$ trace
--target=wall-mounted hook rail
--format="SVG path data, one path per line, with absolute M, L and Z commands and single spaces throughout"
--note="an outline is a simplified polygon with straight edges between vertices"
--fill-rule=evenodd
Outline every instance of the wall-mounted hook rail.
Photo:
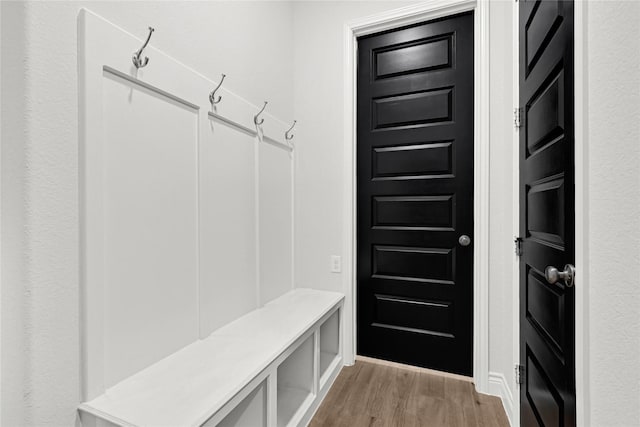
M 148 64 L 149 58 L 145 56 L 144 59 L 141 59 L 142 54 L 149 42 L 152 34 L 156 30 L 152 27 L 149 27 L 149 33 L 146 40 L 143 45 L 138 51 L 134 52 L 132 59 L 133 63 L 138 69 L 144 67 Z
M 294 137 L 294 136 L 291 132 L 295 126 L 297 122 L 297 120 L 294 120 L 292 125 L 285 133 L 285 139 L 288 141 L 292 140 Z
M 222 74 L 221 80 L 214 90 L 210 93 L 209 98 L 211 104 L 213 105 L 217 104 L 221 101 L 222 97 L 223 96 L 218 96 L 216 100 L 215 95 L 216 93 L 223 83 L 224 80 L 226 76 L 225 74 Z
M 260 125 L 263 124 L 264 120 L 265 119 L 258 120 L 259 117 L 265 109 L 268 103 L 268 101 L 264 101 L 264 104 L 262 108 L 254 117 L 254 122 L 256 125 Z

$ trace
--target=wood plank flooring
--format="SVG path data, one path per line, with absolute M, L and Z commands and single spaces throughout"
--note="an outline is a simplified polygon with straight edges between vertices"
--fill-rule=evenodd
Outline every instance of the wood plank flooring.
M 439 375 L 426 370 L 398 365 L 382 364 L 360 359 L 352 367 L 344 367 L 309 425 L 313 427 L 345 426 L 343 427 L 386 426 L 390 427 L 445 426 L 509 427 L 509 423 L 499 398 L 476 393 L 473 383 L 468 379 L 461 379 L 451 375 Z

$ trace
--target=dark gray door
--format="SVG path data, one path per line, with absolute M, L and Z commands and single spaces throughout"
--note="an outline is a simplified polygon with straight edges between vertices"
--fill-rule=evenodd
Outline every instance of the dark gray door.
M 473 14 L 464 14 L 362 38 L 358 40 L 357 125 L 357 204 L 358 354 L 472 376 L 473 298 L 473 140 L 474 133 Z
M 575 359 L 574 290 L 572 282 L 561 277 L 565 264 L 574 264 L 574 128 L 573 1 L 521 1 L 519 5 L 520 87 L 520 104 L 523 116 L 523 126 L 520 131 L 520 232 L 524 239 L 520 267 L 520 356 L 524 372 L 520 398 L 522 426 L 575 426 Z

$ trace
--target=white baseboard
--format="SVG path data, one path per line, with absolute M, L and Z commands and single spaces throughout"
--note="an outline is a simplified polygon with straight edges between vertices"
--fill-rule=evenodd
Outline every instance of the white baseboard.
M 495 372 L 489 372 L 488 389 L 488 394 L 500 397 L 511 426 L 517 426 L 519 423 L 514 420 L 514 399 L 510 388 L 507 383 L 505 376 L 501 373 Z

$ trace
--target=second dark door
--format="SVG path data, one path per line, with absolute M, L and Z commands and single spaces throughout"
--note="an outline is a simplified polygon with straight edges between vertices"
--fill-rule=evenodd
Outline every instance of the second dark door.
M 519 89 L 523 126 L 520 130 L 520 229 L 523 245 L 520 266 L 520 359 L 523 370 L 520 398 L 521 426 L 576 426 L 575 349 L 575 296 L 572 266 L 575 262 L 574 117 L 574 5 L 572 1 L 537 1 L 519 2 L 520 81 Z
M 472 376 L 473 311 L 473 141 L 474 135 L 473 14 L 465 14 L 358 39 L 357 126 L 357 234 L 358 354 Z

